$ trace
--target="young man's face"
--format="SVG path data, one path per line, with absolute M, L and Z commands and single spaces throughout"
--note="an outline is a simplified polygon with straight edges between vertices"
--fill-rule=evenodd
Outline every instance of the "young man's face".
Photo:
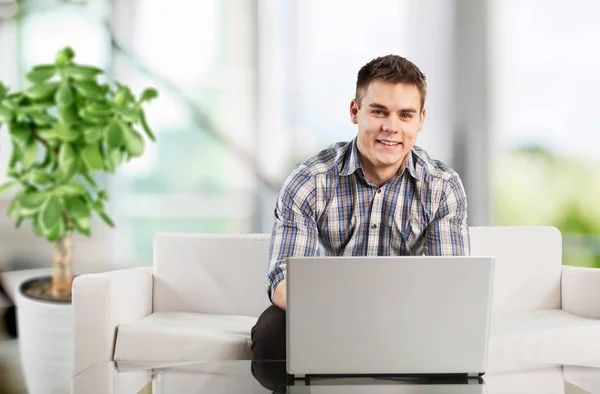
M 376 183 L 385 182 L 397 173 L 405 157 L 415 144 L 417 134 L 422 128 L 425 116 L 425 110 L 421 108 L 421 97 L 417 86 L 400 83 L 392 83 L 376 80 L 371 82 L 359 103 L 354 98 L 351 103 L 351 121 L 358 126 L 357 146 L 362 166 L 369 180 Z

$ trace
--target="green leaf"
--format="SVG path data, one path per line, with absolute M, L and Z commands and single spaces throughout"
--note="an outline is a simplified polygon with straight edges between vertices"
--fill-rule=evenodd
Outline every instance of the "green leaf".
M 42 186 L 52 182 L 53 179 L 51 175 L 45 171 L 40 169 L 36 170 L 34 170 L 30 173 L 29 178 L 32 183 Z
M 92 202 L 92 208 L 99 213 L 100 212 L 104 212 L 104 201 L 100 199 L 96 199 L 98 200 Z
M 99 100 L 104 98 L 104 94 L 103 90 L 96 82 L 90 81 L 74 81 L 74 86 L 78 93 L 86 98 Z
M 78 196 L 73 198 L 68 198 L 65 202 L 66 208 L 67 210 L 73 218 L 85 218 L 91 216 L 91 210 L 87 203 L 83 202 Z
M 148 88 L 143 91 L 141 95 L 140 102 L 150 101 L 158 97 L 158 92 L 156 89 L 152 88 Z
M 67 125 L 63 123 L 58 123 L 55 128 L 56 133 L 60 140 L 64 141 L 65 142 L 72 142 L 78 139 L 80 135 L 78 132 L 72 129 Z
M 95 67 L 83 65 L 73 65 L 63 68 L 65 75 L 66 75 L 76 80 L 81 81 L 90 80 L 94 80 L 97 75 L 98 75 L 104 72 L 100 69 Z
M 123 158 L 123 153 L 121 149 L 113 150 L 109 152 L 109 159 L 113 168 L 117 169 L 116 168 L 121 165 Z
M 40 84 L 48 80 L 53 77 L 56 73 L 56 66 L 49 66 L 44 68 L 35 69 L 26 74 L 25 77 L 26 79 L 35 84 Z
M 15 117 L 16 122 L 21 123 L 28 123 L 29 121 L 29 115 L 27 112 L 20 110 L 16 110 Z
M 105 156 L 104 159 L 104 170 L 112 174 L 114 174 L 116 170 L 116 168 L 111 161 L 109 156 Z
M 41 112 L 32 112 L 34 113 L 30 113 L 30 116 L 36 125 L 41 126 L 47 126 L 53 123 L 54 122 L 54 118 L 48 114 Z
M 111 150 L 120 148 L 123 143 L 123 134 L 121 126 L 116 122 L 112 122 L 105 128 L 106 144 L 108 149 Z
M 20 199 L 22 195 L 18 194 L 11 202 L 7 210 L 7 216 L 9 217 L 13 217 L 20 209 Z
M 58 65 L 68 65 L 75 56 L 75 53 L 72 48 L 68 47 L 66 47 L 59 51 L 58 51 L 55 57 L 55 63 Z
M 32 221 L 32 225 L 33 229 L 35 235 L 39 237 L 43 237 L 44 235 L 42 230 L 40 226 L 38 218 L 37 217 Z
M 55 70 L 56 68 L 56 66 L 52 64 L 43 64 L 39 65 L 33 66 L 33 71 L 42 71 Z
M 68 183 L 57 187 L 58 188 L 54 189 L 56 194 L 62 196 L 76 196 L 85 194 L 87 191 L 84 186 L 76 181 L 73 180 Z
M 0 106 L 0 123 L 10 123 L 12 120 L 12 116 L 13 118 L 12 112 L 10 109 Z
M 83 172 L 82 174 L 83 176 L 90 185 L 96 188 L 99 186 L 97 184 L 91 175 L 87 172 Z
M 62 83 L 56 93 L 55 99 L 59 106 L 65 108 L 69 107 L 74 101 L 74 96 L 72 91 L 68 83 Z
M 18 163 L 22 163 L 23 152 L 21 147 L 20 146 L 16 141 L 12 140 L 11 142 L 12 148 L 12 153 L 11 158 L 9 162 L 9 171 L 12 170 L 16 170 L 16 167 Z
M 126 107 L 130 104 L 134 102 L 134 97 L 131 91 L 128 87 L 117 82 L 116 84 L 119 88 L 117 93 L 114 99 L 116 106 L 121 107 Z
M 13 140 L 14 141 L 21 144 L 26 144 L 31 140 L 32 136 L 31 134 L 25 126 L 21 124 L 14 123 L 9 126 L 9 132 Z
M 53 82 L 51 83 L 47 83 L 33 86 L 24 91 L 23 94 L 28 98 L 32 100 L 39 101 L 47 100 L 52 97 L 53 97 L 55 93 L 58 88 L 59 82 Z
M 39 168 L 42 169 L 49 171 L 52 174 L 56 169 L 56 164 L 55 166 L 57 160 L 58 152 L 55 152 L 55 149 L 51 148 L 52 149 L 46 149 L 45 155 L 43 161 L 40 163 Z M 54 139 L 50 144 L 50 146 L 54 147 L 55 141 Z
M 59 107 L 58 110 L 58 116 L 60 121 L 64 123 L 69 125 L 77 123 L 79 121 L 79 117 L 75 105 L 71 105 L 67 107 Z
M 22 92 L 14 92 L 9 94 L 5 97 L 6 99 L 5 104 L 11 103 L 13 105 L 21 105 L 25 97 Z
M 31 141 L 26 145 L 24 150 L 23 152 L 22 165 L 24 170 L 26 170 L 30 168 L 34 163 L 37 156 L 38 150 L 38 145 L 36 141 Z
M 88 113 L 92 116 L 101 117 L 105 117 L 112 116 L 112 111 L 111 107 L 105 104 L 96 103 L 92 103 L 85 108 L 87 112 Z
M 73 223 L 78 231 L 83 234 L 89 237 L 91 234 L 91 221 L 89 217 L 85 217 L 85 218 L 81 217 L 83 218 L 73 218 Z
M 71 178 L 74 174 L 76 169 L 76 164 L 77 164 L 75 152 L 71 144 L 65 142 L 61 145 L 58 159 L 58 163 L 60 174 L 62 180 L 67 180 Z
M 15 226 L 15 228 L 19 229 L 21 225 L 25 218 L 24 216 L 19 216 L 16 221 Z
M 84 164 L 90 171 L 101 170 L 103 169 L 103 158 L 101 154 L 99 144 L 94 144 L 92 145 L 88 145 L 81 153 L 81 158 Z
M 140 114 L 136 110 L 124 108 L 119 111 L 123 120 L 127 122 L 134 123 L 138 123 L 140 120 Z
M 14 180 L 11 180 L 6 182 L 0 186 L 0 194 L 1 194 L 7 191 L 13 187 L 19 184 L 19 182 Z
M 154 134 L 148 124 L 147 121 L 145 114 L 143 110 L 140 110 L 140 114 L 142 126 L 146 134 L 152 141 L 156 141 L 156 138 Z
M 66 229 L 65 221 L 62 215 L 60 215 L 58 219 L 57 224 L 54 228 L 50 229 L 49 230 L 45 235 L 47 240 L 50 242 L 55 242 L 64 236 Z
M 37 134 L 43 139 L 47 141 L 50 140 L 55 140 L 59 138 L 59 137 L 55 129 L 37 129 Z
M 135 131 L 125 124 L 121 124 L 121 126 L 125 143 L 125 147 L 128 153 L 133 157 L 137 157 L 142 155 L 144 151 L 144 141 L 141 135 Z
M 100 126 L 94 126 L 84 130 L 84 138 L 86 143 L 88 144 L 92 144 L 96 143 L 102 139 L 103 135 L 104 128 Z
M 58 225 L 59 220 L 61 217 L 61 208 L 59 200 L 54 196 L 50 196 L 45 202 L 42 206 L 38 214 L 40 219 L 40 226 L 43 232 L 46 233 L 53 228 Z
M 55 107 L 56 104 L 52 98 L 51 100 L 47 101 L 37 102 L 33 104 L 30 105 L 29 108 L 35 111 L 41 112 L 45 112 L 54 107 Z
M 29 192 L 22 195 L 18 198 L 18 203 L 21 214 L 26 216 L 30 216 L 36 213 L 45 202 L 47 199 L 47 195 L 44 193 L 33 191 L 34 192 Z
M 108 123 L 110 119 L 109 117 L 101 116 L 97 116 L 92 114 L 85 108 L 81 110 L 80 109 L 79 114 L 86 122 L 99 125 L 103 125 Z
M 9 91 L 8 87 L 6 87 L 0 80 L 0 100 L 4 98 L 8 92 Z
M 115 226 L 114 223 L 111 219 L 105 212 L 101 211 L 97 213 L 99 214 L 99 215 L 106 224 L 112 228 L 116 227 Z

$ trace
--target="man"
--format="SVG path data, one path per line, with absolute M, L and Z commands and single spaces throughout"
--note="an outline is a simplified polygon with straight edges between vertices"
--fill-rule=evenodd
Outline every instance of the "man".
M 417 135 L 422 128 L 425 118 L 426 78 L 413 63 L 399 56 L 389 55 L 372 60 L 358 72 L 355 97 L 350 104 L 351 121 L 358 127 L 357 137 L 349 143 L 338 143 L 299 164 L 284 182 L 275 209 L 275 221 L 272 234 L 269 269 L 266 281 L 267 292 L 273 304 L 259 318 L 251 333 L 254 359 L 285 359 L 286 261 L 287 256 L 342 255 L 362 256 L 421 255 L 469 255 L 469 243 L 466 197 L 462 183 L 457 173 L 415 145 Z

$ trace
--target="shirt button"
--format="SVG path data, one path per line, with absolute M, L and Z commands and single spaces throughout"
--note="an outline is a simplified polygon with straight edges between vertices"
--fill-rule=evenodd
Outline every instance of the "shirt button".
M 377 193 L 381 193 L 382 191 L 383 190 L 379 189 L 378 188 Z
M 371 229 L 376 229 L 377 227 L 377 225 L 376 224 L 372 224 L 371 227 Z

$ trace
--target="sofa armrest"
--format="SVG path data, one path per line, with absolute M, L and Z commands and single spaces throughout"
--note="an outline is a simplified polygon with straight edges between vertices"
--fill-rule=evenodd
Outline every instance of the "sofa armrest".
M 118 325 L 135 321 L 147 316 L 152 313 L 152 302 L 153 280 L 152 267 L 142 267 L 95 274 L 87 274 L 76 277 L 73 283 L 72 294 L 74 329 L 74 375 L 100 361 L 111 361 L 113 357 L 117 329 Z
M 561 283 L 562 299 L 562 309 L 567 312 L 577 315 L 590 318 L 600 319 L 600 269 L 594 268 L 567 266 L 563 266 L 562 271 Z

